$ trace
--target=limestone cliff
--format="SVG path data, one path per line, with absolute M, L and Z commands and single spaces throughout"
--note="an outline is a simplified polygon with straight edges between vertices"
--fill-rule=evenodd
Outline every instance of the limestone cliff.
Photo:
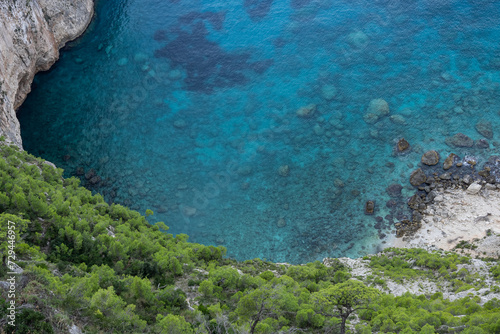
M 93 13 L 93 0 L 0 0 L 0 133 L 9 141 L 21 147 L 21 140 L 19 123 L 16 116 L 16 110 L 22 103 L 30 91 L 33 78 L 38 71 L 47 70 L 59 58 L 59 50 L 67 42 L 78 37 L 87 27 L 91 20 Z

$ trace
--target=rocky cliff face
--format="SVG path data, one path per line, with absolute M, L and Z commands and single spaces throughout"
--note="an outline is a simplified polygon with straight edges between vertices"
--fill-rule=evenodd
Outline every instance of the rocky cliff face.
M 21 147 L 21 140 L 19 123 L 16 116 L 16 110 L 22 103 L 30 91 L 33 78 L 38 71 L 47 70 L 59 58 L 59 49 L 67 42 L 78 37 L 87 27 L 91 20 L 93 13 L 93 0 L 0 0 L 0 133 L 9 141 Z

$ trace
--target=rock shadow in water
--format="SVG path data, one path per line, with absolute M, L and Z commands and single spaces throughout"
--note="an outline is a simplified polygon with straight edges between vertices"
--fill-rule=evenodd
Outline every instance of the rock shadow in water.
M 176 38 L 167 43 L 164 47 L 155 51 L 155 57 L 169 59 L 172 65 L 181 67 L 186 70 L 187 76 L 184 81 L 187 90 L 210 93 L 216 88 L 226 88 L 246 84 L 249 80 L 245 73 L 250 71 L 259 74 L 264 73 L 272 64 L 274 60 L 251 61 L 251 52 L 226 52 L 215 42 L 208 39 L 207 21 L 216 30 L 222 30 L 225 13 L 191 13 L 179 18 L 179 25 L 169 30 L 157 30 L 154 35 L 155 41 L 167 41 L 169 36 L 176 36 Z
M 254 21 L 258 21 L 262 19 L 267 16 L 271 8 L 271 6 L 273 2 L 273 0 L 245 0 L 244 2 L 244 6 L 245 10 L 253 22 Z

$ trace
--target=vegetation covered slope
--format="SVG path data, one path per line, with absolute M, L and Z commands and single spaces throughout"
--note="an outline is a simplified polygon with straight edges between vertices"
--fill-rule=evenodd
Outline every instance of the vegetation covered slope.
M 366 277 L 354 277 L 347 266 L 337 259 L 330 259 L 327 264 L 316 262 L 300 266 L 270 263 L 257 259 L 240 262 L 225 258 L 226 248 L 189 243 L 187 235 L 172 236 L 163 222 L 152 225 L 141 215 L 120 205 L 108 205 L 100 195 L 94 195 L 80 186 L 77 178 L 63 179 L 61 170 L 12 146 L 0 145 L 0 246 L 2 262 L 0 280 L 7 280 L 7 250 L 9 245 L 8 220 L 16 225 L 16 262 L 24 271 L 17 276 L 16 304 L 18 309 L 15 328 L 6 323 L 8 295 L 6 289 L 0 289 L 0 333 L 65 333 L 75 324 L 86 333 L 335 333 L 345 331 L 355 333 L 500 333 L 500 301 L 493 299 L 485 303 L 479 296 L 469 296 L 452 301 L 443 298 L 443 294 L 395 296 L 385 292 L 385 278 L 404 282 L 406 274 L 411 279 L 422 276 L 456 280 L 457 290 L 467 283 L 473 290 L 476 277 L 459 274 L 457 264 L 467 263 L 468 258 L 456 255 L 449 256 L 417 250 L 403 251 L 391 250 L 387 253 L 368 258 L 372 272 Z M 491 261 L 492 275 L 499 277 L 498 261 Z M 499 288 L 489 285 L 490 290 Z

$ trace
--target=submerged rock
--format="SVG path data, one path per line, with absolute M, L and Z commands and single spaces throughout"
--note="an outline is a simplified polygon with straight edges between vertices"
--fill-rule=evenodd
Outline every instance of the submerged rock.
M 388 193 L 390 197 L 397 197 L 401 195 L 401 192 L 403 187 L 399 184 L 391 184 L 386 188 L 386 192 Z
M 134 55 L 134 60 L 135 62 L 139 62 L 139 63 L 147 61 L 149 57 L 145 54 L 140 52 Z
M 403 152 L 410 148 L 410 144 L 403 138 L 402 138 L 398 141 L 397 146 L 397 151 L 399 152 Z
M 369 215 L 373 215 L 374 214 L 375 202 L 370 200 L 365 203 L 365 214 Z
M 440 158 L 439 153 L 433 150 L 431 150 L 424 153 L 421 158 L 421 162 L 426 165 L 432 166 L 438 164 Z
M 97 174 L 95 170 L 94 169 L 90 169 L 86 174 L 85 172 L 85 177 L 88 181 L 89 180 L 96 176 Z
M 335 86 L 331 85 L 324 85 L 321 90 L 321 94 L 324 99 L 326 100 L 330 100 L 334 99 L 337 94 L 337 90 Z
M 493 130 L 491 122 L 485 120 L 481 120 L 475 125 L 475 129 L 476 129 L 478 133 L 485 137 L 489 139 L 492 139 L 493 137 Z
M 363 119 L 366 123 L 371 124 L 372 124 L 376 123 L 379 119 L 379 118 L 376 114 L 370 113 L 366 113 L 363 117 Z
M 334 183 L 335 187 L 339 188 L 343 188 L 345 185 L 343 181 L 341 179 L 337 178 L 334 181 Z
M 410 178 L 410 183 L 414 186 L 418 186 L 425 182 L 427 179 L 426 175 L 425 174 L 422 170 L 423 169 L 418 168 L 418 169 L 412 172 Z
M 481 149 L 485 149 L 489 148 L 489 144 L 487 140 L 483 139 L 480 139 L 476 141 L 475 144 L 476 147 Z
M 388 118 L 395 124 L 400 125 L 405 125 L 406 123 L 406 118 L 405 120 L 404 116 L 398 114 L 396 115 L 392 115 Z
M 391 112 L 390 111 L 388 103 L 384 100 L 380 98 L 372 100 L 371 100 L 368 107 L 367 112 L 370 113 L 376 114 L 378 116 L 383 116 L 387 115 Z
M 187 217 L 191 217 L 197 214 L 197 209 L 195 207 L 183 206 L 181 209 L 182 214 Z
M 310 117 L 315 113 L 316 109 L 316 104 L 309 104 L 309 105 L 299 108 L 296 112 L 296 114 L 297 116 L 307 118 L 305 117 Z
M 283 165 L 281 166 L 280 166 L 278 170 L 278 174 L 283 177 L 287 177 L 289 174 L 290 169 L 288 165 Z
M 124 58 L 120 58 L 117 63 L 118 66 L 124 66 L 128 64 L 128 60 L 125 56 Z
M 376 123 L 382 117 L 387 115 L 391 112 L 390 111 L 388 103 L 384 100 L 380 98 L 376 99 L 371 100 L 369 104 L 365 114 L 363 118 L 366 123 L 371 124 Z
M 448 146 L 455 147 L 473 147 L 474 143 L 472 139 L 466 135 L 461 133 L 458 133 L 453 136 L 445 138 L 445 142 Z
M 173 124 L 175 128 L 182 129 L 186 127 L 187 125 L 186 121 L 184 120 L 175 120 Z
M 251 174 L 252 172 L 252 167 L 249 165 L 245 165 L 238 167 L 237 171 L 238 175 L 243 176 L 247 176 Z
M 349 34 L 347 37 L 347 42 L 353 47 L 361 49 L 362 48 L 366 46 L 369 40 L 368 36 L 363 32 L 359 30 Z
M 457 158 L 456 154 L 452 153 L 450 153 L 448 157 L 445 160 L 443 164 L 443 169 L 447 170 L 453 166 L 454 160 L 456 156 Z

